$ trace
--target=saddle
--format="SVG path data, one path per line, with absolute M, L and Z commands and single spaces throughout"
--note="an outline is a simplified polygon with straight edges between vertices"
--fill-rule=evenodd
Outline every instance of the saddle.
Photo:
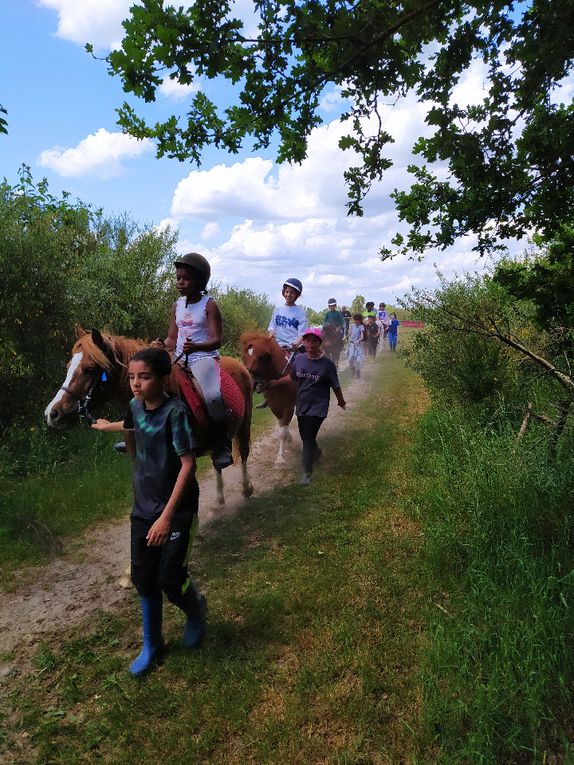
M 172 368 L 172 373 L 174 377 L 178 393 L 188 406 L 191 416 L 192 424 L 201 434 L 205 435 L 209 428 L 209 420 L 205 403 L 203 396 L 190 371 L 176 364 Z M 230 420 L 229 429 L 232 433 L 235 429 L 234 424 L 243 418 L 245 413 L 245 403 L 238 385 L 227 371 L 221 368 L 221 392 Z

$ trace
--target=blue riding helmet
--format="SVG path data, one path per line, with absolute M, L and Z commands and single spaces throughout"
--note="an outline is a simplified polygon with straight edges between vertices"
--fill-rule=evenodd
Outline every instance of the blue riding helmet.
M 288 278 L 283 284 L 283 288 L 286 286 L 292 287 L 294 289 L 301 295 L 303 289 L 302 284 L 300 280 L 296 278 Z

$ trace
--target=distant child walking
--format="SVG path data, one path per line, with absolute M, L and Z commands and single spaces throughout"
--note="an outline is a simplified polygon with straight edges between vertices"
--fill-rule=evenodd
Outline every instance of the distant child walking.
M 183 636 L 183 643 L 190 648 L 199 646 L 206 630 L 206 598 L 199 593 L 187 570 L 187 558 L 192 530 L 197 522 L 199 490 L 195 475 L 195 450 L 199 444 L 192 431 L 185 404 L 178 397 L 168 397 L 164 390 L 164 382 L 171 370 L 171 358 L 164 349 L 146 348 L 136 353 L 129 362 L 128 375 L 133 395 L 125 421 L 115 422 L 99 419 L 91 426 L 97 430 L 135 430 L 136 458 L 133 480 L 134 497 L 131 518 L 131 578 L 140 597 L 143 625 L 143 648 L 129 667 L 133 675 L 142 675 L 160 658 L 164 647 L 162 632 L 162 592 L 187 616 Z
M 365 352 L 364 350 L 366 341 L 365 328 L 363 322 L 363 318 L 361 314 L 357 313 L 353 315 L 353 324 L 350 329 L 349 338 L 349 342 L 347 350 L 347 357 L 353 378 L 359 378 L 361 375 L 361 371 L 365 358 Z
M 365 332 L 367 337 L 367 342 L 368 356 L 375 358 L 381 330 L 380 326 L 376 322 L 376 317 L 373 315 L 369 315 L 365 328 Z
M 322 330 L 318 328 L 310 328 L 303 333 L 303 343 L 306 352 L 295 356 L 291 370 L 291 376 L 297 383 L 296 411 L 299 430 L 303 445 L 303 471 L 299 484 L 310 485 L 314 465 L 320 460 L 321 452 L 316 440 L 319 430 L 328 413 L 331 388 L 335 394 L 338 406 L 345 409 L 346 403 L 341 388 L 334 363 L 324 355 L 321 348 L 322 340 Z
M 389 328 L 388 334 L 388 338 L 390 349 L 394 352 L 396 352 L 396 347 L 398 339 L 398 329 L 400 322 L 397 318 L 396 314 L 392 312 Z

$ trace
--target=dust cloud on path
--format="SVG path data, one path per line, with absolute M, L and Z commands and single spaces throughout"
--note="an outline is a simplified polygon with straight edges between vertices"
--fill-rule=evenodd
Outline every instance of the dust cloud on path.
M 121 587 L 120 580 L 129 562 L 129 508 L 126 508 L 126 519 L 106 523 L 87 531 L 80 541 L 66 542 L 62 556 L 45 565 L 26 572 L 27 584 L 13 592 L 0 594 L 0 650 L 6 655 L 14 652 L 14 657 L 0 666 L 0 680 L 16 671 L 18 665 L 28 660 L 39 640 L 46 639 L 54 632 L 64 633 L 97 611 L 118 611 L 134 597 L 132 590 Z M 299 480 L 301 449 L 295 419 L 291 424 L 292 443 L 287 445 L 285 465 L 274 465 L 279 443 L 276 422 L 252 446 L 248 467 L 256 495 Z M 215 480 L 211 470 L 200 480 L 200 532 L 204 537 L 214 532 L 210 527 L 213 520 L 247 511 L 250 503 L 241 496 L 240 467 L 232 466 L 224 471 L 226 505 L 217 506 Z M 349 410 L 368 393 L 370 380 L 377 371 L 380 362 L 365 364 L 362 379 L 350 381 L 343 387 Z M 338 408 L 332 398 L 329 415 L 321 429 L 321 437 L 343 429 L 349 413 Z M 382 353 L 383 363 L 388 351 Z

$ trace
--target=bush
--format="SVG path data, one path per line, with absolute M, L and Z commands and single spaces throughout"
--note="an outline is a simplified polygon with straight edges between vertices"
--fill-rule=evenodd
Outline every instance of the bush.
M 221 351 L 226 355 L 238 356 L 239 348 L 239 336 L 246 331 L 263 330 L 267 328 L 273 309 L 272 305 L 265 296 L 246 289 L 241 289 L 230 287 L 224 290 L 216 287 L 208 291 L 218 302 L 223 319 L 223 343 Z
M 527 401 L 547 396 L 547 386 L 532 363 L 486 333 L 492 320 L 535 350 L 540 348 L 541 334 L 530 323 L 532 306 L 509 296 L 503 287 L 495 283 L 489 275 L 476 276 L 468 275 L 449 283 L 442 279 L 440 288 L 431 294 L 414 292 L 403 301 L 413 319 L 424 321 L 426 328 L 417 331 L 410 346 L 402 352 L 408 366 L 421 375 L 436 401 L 446 405 L 461 405 L 488 422 L 502 406 L 505 414 L 516 421 L 523 416 Z
M 0 186 L 0 268 L 3 278 L 0 300 L 0 383 L 3 393 L 0 403 L 0 431 L 5 432 L 7 427 L 34 425 L 40 421 L 42 411 L 62 379 L 72 343 L 74 324 L 111 329 L 116 333 L 155 336 L 165 324 L 168 277 L 166 267 L 174 258 L 175 236 L 169 231 L 143 230 L 126 218 L 105 219 L 101 213 L 79 202 L 72 204 L 66 194 L 59 200 L 50 194 L 45 180 L 35 186 L 28 170 L 24 167 L 19 185 L 12 187 L 5 181 Z

